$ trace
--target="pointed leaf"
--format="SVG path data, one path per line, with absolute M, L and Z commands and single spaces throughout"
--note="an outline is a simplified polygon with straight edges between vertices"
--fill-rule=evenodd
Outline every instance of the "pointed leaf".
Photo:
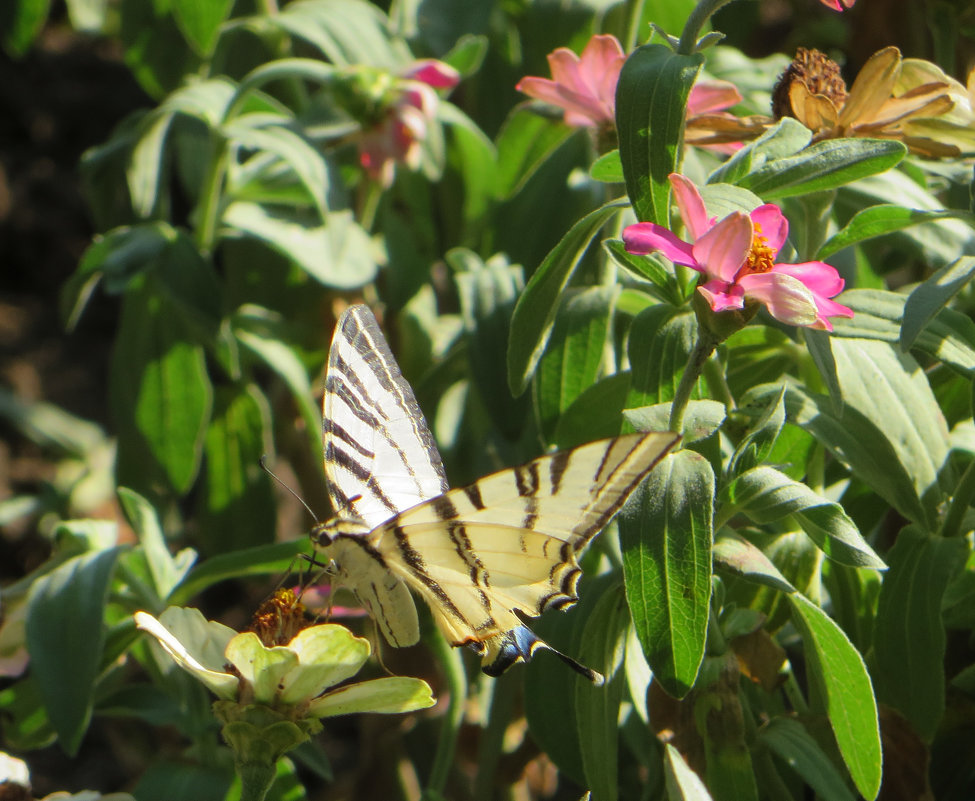
M 877 664 L 876 677 L 878 699 L 900 710 L 921 737 L 930 744 L 942 719 L 945 709 L 944 664 L 946 639 L 941 609 L 945 589 L 963 565 L 968 554 L 967 542 L 960 538 L 947 539 L 926 533 L 917 526 L 908 526 L 900 531 L 893 547 L 887 555 L 890 567 L 882 583 L 874 628 L 874 651 Z
M 759 729 L 757 740 L 779 757 L 783 763 L 790 767 L 825 801 L 856 801 L 844 778 L 814 738 L 797 720 L 777 716 Z
M 787 197 L 835 188 L 873 174 L 889 170 L 903 159 L 908 150 L 902 143 L 889 140 L 851 139 L 835 139 L 817 143 L 794 156 L 778 159 L 743 177 L 738 183 L 766 200 Z
M 869 801 L 875 799 L 879 791 L 882 773 L 882 756 L 876 703 L 869 675 L 861 657 L 842 631 L 821 609 L 799 594 L 789 594 L 788 598 L 793 610 L 793 622 L 804 640 L 808 675 L 823 703 L 839 749 L 857 789 Z
M 863 538 L 853 521 L 849 518 L 840 505 L 829 501 L 816 493 L 804 484 L 793 480 L 773 467 L 760 466 L 747 471 L 722 490 L 721 497 L 723 503 L 730 505 L 732 509 L 721 509 L 719 513 L 724 520 L 730 518 L 733 511 L 743 514 L 759 524 L 774 522 L 791 514 L 820 548 L 833 560 L 856 567 L 884 568 L 884 563 Z
M 579 220 L 550 252 L 530 278 L 516 305 L 512 318 L 507 357 L 508 365 L 508 383 L 512 393 L 517 397 L 523 393 L 533 375 L 548 342 L 560 296 L 592 241 L 600 229 L 618 210 L 626 205 L 626 200 L 612 200 Z
M 921 331 L 975 275 L 975 257 L 965 256 L 940 269 L 914 289 L 909 295 L 905 304 L 903 323 L 901 331 L 901 345 L 904 349 L 911 348 Z
M 27 647 L 31 657 L 32 676 L 36 681 L 52 725 L 57 732 L 62 749 L 70 755 L 75 755 L 90 720 L 95 685 L 103 656 L 104 630 L 103 620 L 111 576 L 119 552 L 117 548 L 83 554 L 68 561 L 34 582 L 29 595 L 26 628 Z
M 711 590 L 712 513 L 714 498 L 714 475 L 708 462 L 694 451 L 682 450 L 665 458 L 635 493 L 635 498 L 621 516 L 619 524 L 626 594 L 637 633 L 655 677 L 672 697 L 682 697 L 690 690 L 703 657 Z
M 845 226 L 822 245 L 816 255 L 816 260 L 823 260 L 843 249 L 857 243 L 923 223 L 941 219 L 956 218 L 972 221 L 975 217 L 971 213 L 949 210 L 926 210 L 910 208 L 893 204 L 880 204 L 862 210 L 856 213 Z
M 628 193 L 639 221 L 650 221 L 665 226 L 669 226 L 670 185 L 667 176 L 678 170 L 682 157 L 684 124 L 688 96 L 704 60 L 703 54 L 679 55 L 663 44 L 649 44 L 638 48 L 628 57 L 621 72 L 617 88 L 616 123 L 620 146 L 619 150 Z
M 632 374 L 632 385 L 626 404 L 627 408 L 649 406 L 673 400 L 697 336 L 697 322 L 692 312 L 685 310 L 676 311 L 668 305 L 662 304 L 647 309 L 636 318 L 630 328 L 628 351 Z M 698 397 L 700 393 L 694 392 L 691 397 Z
M 546 441 L 552 441 L 556 427 L 562 414 L 581 393 L 596 382 L 604 357 L 610 321 L 619 287 L 593 287 L 582 290 L 568 290 L 564 293 L 549 343 L 533 382 L 534 393 L 542 434 Z
M 624 686 L 623 663 L 626 633 L 629 626 L 629 613 L 622 588 L 617 584 L 602 593 L 586 622 L 579 659 L 584 664 L 602 673 L 606 681 L 605 686 L 597 687 L 582 677 L 575 677 L 575 716 L 578 729 L 583 769 L 588 786 L 597 798 L 617 798 L 619 713 Z

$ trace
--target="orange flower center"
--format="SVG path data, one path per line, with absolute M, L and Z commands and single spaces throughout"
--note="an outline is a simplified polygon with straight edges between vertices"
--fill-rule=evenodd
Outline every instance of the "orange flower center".
M 739 274 L 743 275 L 768 272 L 773 268 L 776 251 L 767 244 L 767 237 L 762 236 L 760 224 L 754 224 L 753 240 L 750 249 L 746 255 L 745 262 Z

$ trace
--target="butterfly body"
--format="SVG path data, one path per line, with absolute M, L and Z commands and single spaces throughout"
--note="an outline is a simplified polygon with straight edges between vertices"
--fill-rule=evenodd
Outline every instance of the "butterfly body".
M 551 608 L 563 608 L 575 603 L 580 572 L 576 556 L 609 521 L 653 466 L 680 440 L 672 433 L 629 434 L 538 458 L 517 468 L 499 471 L 466 487 L 449 490 L 437 448 L 411 390 L 399 370 L 371 313 L 365 306 L 353 306 L 340 317 L 330 352 L 324 407 L 325 469 L 336 517 L 314 528 L 311 536 L 321 556 L 333 562 L 337 582 L 351 588 L 393 646 L 416 643 L 420 633 L 411 591 L 427 602 L 438 626 L 452 645 L 470 645 L 482 658 L 483 671 L 495 676 L 540 648 L 550 648 L 525 626 L 519 614 L 534 617 Z M 556 651 L 563 660 L 595 681 L 599 675 Z

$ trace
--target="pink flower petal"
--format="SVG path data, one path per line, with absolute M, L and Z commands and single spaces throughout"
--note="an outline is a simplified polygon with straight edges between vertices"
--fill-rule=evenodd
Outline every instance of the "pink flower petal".
M 703 79 L 698 81 L 693 85 L 688 98 L 686 113 L 688 117 L 696 115 L 722 111 L 741 102 L 742 97 L 734 84 L 727 81 L 714 79 Z
M 732 283 L 744 262 L 752 243 L 753 231 L 751 219 L 741 212 L 734 212 L 718 222 L 694 242 L 692 252 L 696 261 L 709 278 L 715 278 Z
M 516 89 L 533 98 L 550 103 L 564 110 L 566 123 L 576 127 L 595 126 L 612 117 L 607 115 L 605 108 L 595 99 L 571 90 L 551 80 L 530 76 L 524 78 L 516 85 Z
M 788 222 L 778 206 L 771 204 L 764 204 L 751 212 L 749 216 L 754 224 L 760 227 L 760 235 L 766 239 L 766 244 L 778 253 L 787 238 L 789 227 Z
M 744 305 L 744 292 L 741 287 L 718 280 L 713 280 L 700 285 L 697 289 L 707 300 L 712 310 L 716 312 L 742 309 Z
M 823 262 L 809 262 L 798 264 L 776 264 L 773 271 L 791 276 L 799 280 L 816 295 L 827 298 L 833 297 L 841 292 L 845 286 L 845 282 L 834 267 Z
M 752 274 L 742 277 L 738 282 L 747 298 L 762 302 L 773 317 L 781 322 L 791 325 L 811 326 L 818 322 L 819 316 L 815 298 L 810 290 L 799 280 L 791 276 L 774 272 Z
M 644 255 L 655 252 L 660 252 L 673 263 L 699 269 L 692 252 L 692 245 L 681 240 L 669 230 L 653 223 L 637 223 L 624 228 L 622 237 L 626 250 L 631 253 L 639 255 Z
M 838 316 L 846 318 L 852 318 L 854 314 L 853 310 L 840 303 L 820 297 L 815 297 L 818 314 L 818 318 L 816 323 L 812 327 L 829 331 L 833 330 L 832 323 L 826 318 L 834 316 Z
M 580 62 L 580 70 L 594 94 L 598 98 L 607 106 L 612 118 L 615 114 L 615 95 L 620 73 L 626 57 L 620 42 L 613 35 L 604 34 L 593 36 L 582 52 Z
M 682 219 L 693 240 L 697 240 L 709 229 L 710 223 L 704 203 L 695 185 L 683 175 L 676 173 L 672 173 L 669 178 Z
M 403 77 L 419 81 L 436 89 L 451 89 L 459 83 L 460 75 L 456 69 L 445 63 L 434 59 L 423 59 L 414 63 L 408 71 L 404 73 Z

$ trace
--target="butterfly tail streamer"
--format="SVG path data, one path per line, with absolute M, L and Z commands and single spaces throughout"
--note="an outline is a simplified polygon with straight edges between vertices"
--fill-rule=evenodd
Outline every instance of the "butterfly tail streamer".
M 568 666 L 598 687 L 603 685 L 605 680 L 602 674 L 582 664 L 548 644 L 525 626 L 520 626 L 495 637 L 483 643 L 478 643 L 475 649 L 482 657 L 482 671 L 487 675 L 496 677 L 501 675 L 511 666 L 520 662 L 528 662 L 537 651 L 544 650 L 551 651 Z

